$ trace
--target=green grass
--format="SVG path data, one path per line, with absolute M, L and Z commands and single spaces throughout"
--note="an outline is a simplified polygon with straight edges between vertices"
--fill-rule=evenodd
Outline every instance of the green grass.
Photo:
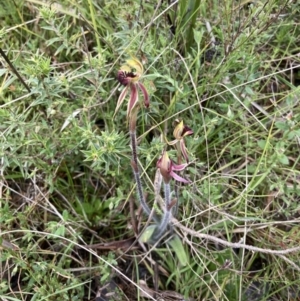
M 299 158 L 300 121 L 299 90 L 299 61 L 300 11 L 296 2 L 271 0 L 266 2 L 218 1 L 159 1 L 128 1 L 66 0 L 52 3 L 38 0 L 4 1 L 0 9 L 0 46 L 32 92 L 27 90 L 4 59 L 0 56 L 0 263 L 0 300 L 95 300 L 98 290 L 106 286 L 115 293 L 111 300 L 151 300 L 179 300 L 294 300 L 298 299 L 299 273 L 299 240 L 300 163 Z M 167 244 L 153 246 L 139 243 L 137 239 L 147 225 L 147 217 L 140 211 L 131 164 L 131 152 L 125 103 L 113 119 L 121 88 L 116 78 L 117 72 L 132 54 L 144 62 L 145 73 L 142 79 L 151 96 L 149 109 L 142 107 L 138 115 L 137 134 L 140 169 L 146 201 L 160 212 L 162 208 L 154 202 L 157 194 L 154 181 L 157 161 L 166 145 L 164 140 L 172 141 L 175 120 L 179 119 L 193 129 L 194 134 L 185 140 L 191 162 L 181 175 L 192 183 L 179 187 L 179 213 L 173 221 L 175 231 L 181 238 L 188 261 L 187 265 L 180 265 L 178 254 Z M 176 152 L 169 148 L 172 159 L 176 161 Z

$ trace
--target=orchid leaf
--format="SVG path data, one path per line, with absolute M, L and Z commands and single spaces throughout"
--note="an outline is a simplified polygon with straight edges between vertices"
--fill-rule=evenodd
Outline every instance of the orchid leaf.
M 155 225 L 151 225 L 147 227 L 142 234 L 139 239 L 140 242 L 145 243 L 149 243 L 147 242 L 151 241 L 152 234 L 153 234 L 157 226 Z
M 175 253 L 178 258 L 179 261 L 182 266 L 186 266 L 188 263 L 188 259 L 184 248 L 181 239 L 176 235 L 174 235 L 167 243 L 172 249 Z

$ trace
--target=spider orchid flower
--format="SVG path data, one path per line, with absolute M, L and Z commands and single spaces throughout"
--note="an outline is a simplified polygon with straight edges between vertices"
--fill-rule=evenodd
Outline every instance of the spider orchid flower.
M 157 164 L 157 168 L 159 168 L 162 176 L 165 183 L 169 183 L 172 177 L 174 180 L 185 183 L 190 183 L 190 181 L 183 178 L 176 174 L 174 171 L 181 171 L 186 168 L 188 164 L 182 164 L 178 165 L 173 162 L 169 157 L 167 152 L 165 150 L 162 156 L 158 161 Z
M 130 90 L 130 97 L 127 108 L 127 117 L 129 117 L 133 111 L 133 110 L 137 105 L 139 101 L 139 97 L 138 90 L 142 92 L 144 99 L 144 105 L 148 108 L 150 104 L 149 101 L 149 96 L 148 92 L 146 88 L 140 81 L 141 78 L 144 72 L 144 69 L 142 64 L 137 58 L 133 57 L 131 59 L 127 60 L 125 65 L 121 66 L 120 70 L 118 71 L 117 78 L 120 84 L 125 86 L 119 97 L 114 115 L 115 115 L 124 101 L 124 100 Z
M 187 126 L 181 121 L 182 122 L 178 122 L 178 123 L 174 130 L 173 134 L 175 138 L 176 139 L 168 143 L 170 145 L 179 144 L 179 148 L 183 156 L 187 163 L 189 162 L 187 151 L 185 144 L 184 138 L 187 136 L 192 135 L 193 133 L 192 129 Z

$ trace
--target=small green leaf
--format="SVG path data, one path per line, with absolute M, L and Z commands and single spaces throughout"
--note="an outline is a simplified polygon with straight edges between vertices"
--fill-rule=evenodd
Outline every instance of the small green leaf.
M 149 242 L 149 240 L 150 240 L 153 233 L 156 228 L 156 225 L 150 225 L 152 226 L 148 226 L 144 232 L 142 234 L 139 239 L 140 242 L 145 243 Z
M 266 145 L 267 141 L 265 140 L 261 140 L 257 141 L 258 146 L 262 149 L 264 149 Z
M 279 122 L 275 122 L 275 125 L 278 129 L 283 130 L 289 130 L 289 126 L 286 122 L 278 121 Z
M 234 114 L 231 109 L 229 105 L 228 108 L 227 113 L 227 117 L 230 119 L 233 119 L 234 118 Z
M 252 88 L 248 86 L 245 86 L 245 92 L 249 95 L 255 95 L 255 94 Z
M 176 234 L 172 239 L 167 242 L 173 250 L 177 256 L 181 265 L 184 266 L 186 266 L 188 262 L 188 259 L 181 240 Z
M 64 222 L 65 220 L 66 222 L 69 218 L 69 214 L 67 210 L 63 210 L 62 214 Z
M 282 153 L 279 157 L 279 160 L 282 164 L 287 165 L 289 164 L 289 160 L 287 156 L 283 154 Z
M 199 44 L 200 46 L 201 39 L 202 41 L 203 33 L 203 32 L 193 29 L 194 39 L 198 46 Z
M 56 235 L 64 237 L 65 235 L 65 227 L 66 226 L 62 225 L 58 227 L 54 233 Z

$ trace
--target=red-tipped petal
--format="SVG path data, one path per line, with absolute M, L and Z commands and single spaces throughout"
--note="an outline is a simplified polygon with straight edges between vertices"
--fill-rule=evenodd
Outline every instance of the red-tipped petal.
M 172 163 L 171 170 L 180 171 L 184 170 L 184 169 L 189 165 L 185 163 L 183 164 L 178 165 L 176 164 L 172 161 Z
M 178 175 L 172 171 L 170 172 L 170 176 L 174 179 L 179 182 L 186 183 L 190 183 L 190 181 L 183 178 Z
M 128 86 L 124 88 L 121 93 L 118 99 L 117 105 L 113 116 L 115 116 L 115 115 L 121 106 L 127 94 L 128 88 Z
M 145 86 L 141 83 L 138 83 L 138 85 L 143 94 L 144 98 L 144 104 L 146 108 L 148 108 L 150 104 L 148 91 L 147 90 Z
M 132 111 L 136 104 L 137 104 L 138 100 L 138 92 L 137 88 L 135 84 L 131 83 L 130 86 L 131 91 L 130 94 L 130 99 L 128 103 L 127 112 L 127 116 L 129 116 L 131 111 Z
M 180 140 L 184 137 L 190 135 L 194 134 L 193 133 L 192 129 L 184 124 L 182 120 L 180 123 L 179 121 L 173 132 L 174 137 L 178 140 Z
M 182 137 L 189 136 L 189 135 L 193 135 L 193 130 L 189 127 L 185 125 L 184 126 L 182 133 Z

